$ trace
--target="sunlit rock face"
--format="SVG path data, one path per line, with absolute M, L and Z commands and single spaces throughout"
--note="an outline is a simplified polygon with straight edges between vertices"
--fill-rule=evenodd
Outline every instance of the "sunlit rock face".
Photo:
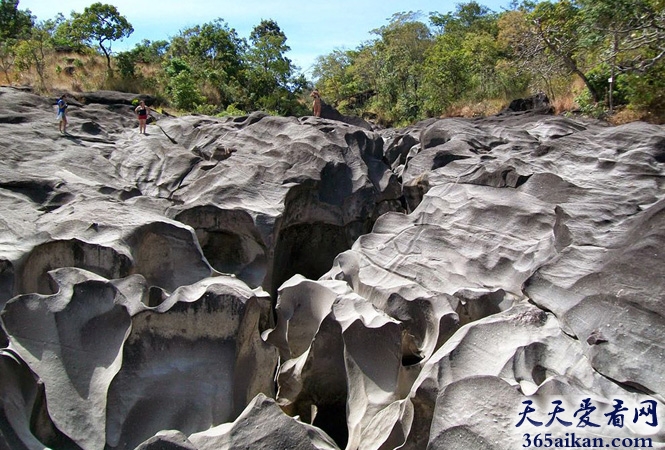
M 517 428 L 527 400 L 539 408 L 531 417 L 546 421 L 554 400 L 562 400 L 568 422 L 585 397 L 598 403 L 596 437 L 650 437 L 655 445 L 664 441 L 662 430 L 645 424 L 648 411 L 633 417 L 633 408 L 646 399 L 655 403 L 661 423 L 665 422 L 665 328 L 663 251 L 665 244 L 665 128 L 638 122 L 613 128 L 602 123 L 527 112 L 508 112 L 484 119 L 431 119 L 403 129 L 380 129 L 340 116 L 281 118 L 258 113 L 236 118 L 160 116 L 139 136 L 128 93 L 88 93 L 70 101 L 68 135 L 59 135 L 52 100 L 8 87 L 0 90 L 0 449 L 383 449 L 522 448 L 524 433 L 546 430 Z M 625 431 L 610 426 L 602 413 L 619 397 L 628 407 Z

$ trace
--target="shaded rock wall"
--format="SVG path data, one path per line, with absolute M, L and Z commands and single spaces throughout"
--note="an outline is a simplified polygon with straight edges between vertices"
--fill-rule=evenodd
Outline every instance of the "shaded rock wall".
M 634 406 L 646 398 L 655 401 L 664 423 L 663 316 L 665 225 L 664 128 L 637 122 L 620 127 L 529 112 L 505 113 L 485 119 L 431 119 L 406 128 L 374 131 L 328 118 L 278 118 L 259 113 L 227 119 L 199 116 L 161 118 L 140 136 L 126 96 L 92 92 L 70 106 L 70 135 L 58 135 L 52 101 L 19 90 L 0 88 L 0 441 L 0 449 L 172 449 L 299 448 L 332 449 L 516 448 L 523 446 L 523 431 L 515 427 L 524 400 L 560 398 L 574 403 L 588 396 L 609 407 L 614 397 Z M 636 423 L 623 431 L 604 426 L 595 433 L 602 437 L 651 436 L 655 444 L 663 445 L 665 432 Z

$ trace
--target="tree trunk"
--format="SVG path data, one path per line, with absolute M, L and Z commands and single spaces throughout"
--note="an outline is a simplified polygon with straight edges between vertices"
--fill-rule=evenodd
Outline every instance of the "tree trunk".
M 102 50 L 107 60 L 107 65 L 109 73 L 111 70 L 111 57 L 109 53 L 103 45 L 103 41 L 99 41 L 99 46 Z
M 590 92 L 595 104 L 599 101 L 600 96 L 596 90 L 591 84 L 585 75 L 578 67 L 576 62 L 571 56 L 560 51 L 558 47 L 551 42 L 541 31 L 541 37 L 549 50 L 556 55 L 561 58 L 567 68 L 573 73 L 580 77 Z

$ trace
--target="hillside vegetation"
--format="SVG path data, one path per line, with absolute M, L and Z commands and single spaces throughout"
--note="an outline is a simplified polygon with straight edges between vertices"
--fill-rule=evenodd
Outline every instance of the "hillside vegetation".
M 290 49 L 285 34 L 274 20 L 264 20 L 254 28 L 247 39 L 242 37 L 221 18 L 180 31 L 168 41 L 143 41 L 128 51 L 113 53 L 111 44 L 132 34 L 135 30 L 113 5 L 96 3 L 66 18 L 61 14 L 52 19 L 39 20 L 28 11 L 20 9 L 19 0 L 0 0 L 0 75 L 7 84 L 30 84 L 40 91 L 109 89 L 152 94 L 163 105 L 177 111 L 226 115 L 261 110 L 277 115 L 299 115 L 309 113 L 308 91 L 316 86 L 326 101 L 344 113 L 357 115 L 385 125 L 400 126 L 425 118 L 446 115 L 478 116 L 497 112 L 512 99 L 541 92 L 547 94 L 558 112 L 574 111 L 619 122 L 641 119 L 662 124 L 665 117 L 665 0 L 568 0 L 512 3 L 508 9 L 496 13 L 474 1 L 458 4 L 453 12 L 444 14 L 396 13 L 385 26 L 372 31 L 374 38 L 350 50 L 336 50 L 317 59 L 311 81 L 305 77 L 286 55 Z

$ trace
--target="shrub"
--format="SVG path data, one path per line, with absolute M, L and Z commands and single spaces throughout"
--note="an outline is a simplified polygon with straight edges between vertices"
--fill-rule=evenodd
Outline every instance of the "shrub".
M 199 114 L 211 116 L 215 115 L 218 111 L 218 109 L 216 106 L 206 103 L 202 103 L 204 104 L 197 104 L 194 110 L 195 114 Z
M 242 110 L 243 109 L 238 108 L 236 104 L 231 104 L 226 107 L 226 109 L 216 114 L 217 117 L 238 116 L 243 116 L 247 115 L 247 112 Z
M 636 108 L 650 111 L 654 114 L 659 115 L 665 114 L 665 64 L 660 64 L 645 74 L 632 74 L 625 77 L 626 81 L 624 89 L 630 105 Z
M 180 110 L 184 110 L 191 111 L 195 109 L 197 105 L 202 104 L 205 100 L 197 87 L 194 79 L 190 73 L 186 71 L 182 71 L 170 79 L 167 87 L 174 107 Z
M 135 72 L 136 58 L 132 53 L 128 52 L 122 52 L 117 55 L 116 60 L 116 66 L 120 73 L 121 77 L 127 78 L 136 76 Z
M 608 96 L 610 86 L 609 81 L 611 74 L 609 67 L 605 64 L 603 64 L 593 68 L 585 74 L 590 84 L 596 92 L 604 94 L 607 98 L 608 104 L 609 104 Z M 625 93 L 626 85 L 626 75 L 620 74 L 614 77 L 616 78 L 613 88 L 612 97 L 614 106 L 625 105 L 627 101 Z
M 593 101 L 592 95 L 588 89 L 584 89 L 581 94 L 580 94 L 575 98 L 575 102 L 578 104 L 580 112 L 585 115 L 596 118 L 603 118 L 606 112 L 602 105 Z

